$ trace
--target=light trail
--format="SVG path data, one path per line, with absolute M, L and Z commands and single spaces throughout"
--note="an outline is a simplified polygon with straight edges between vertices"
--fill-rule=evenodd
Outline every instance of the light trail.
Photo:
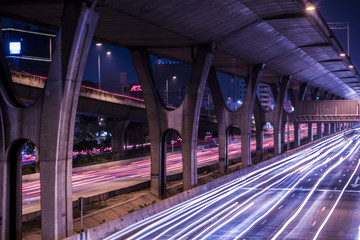
M 347 188 L 351 181 L 358 169 L 360 164 L 360 160 L 358 158 L 358 162 L 356 167 L 346 184 L 342 190 L 340 194 L 332 208 L 318 230 L 315 235 L 313 239 L 316 240 L 324 227 L 331 216 L 333 212 L 338 204 L 341 198 L 344 193 L 346 188 Z
M 274 168 L 278 169 L 280 167 L 289 163 L 284 162 L 287 161 L 292 158 L 291 162 L 298 160 L 297 157 L 306 155 L 307 154 L 309 155 L 309 159 L 311 154 L 315 154 L 320 155 L 319 150 L 322 150 L 315 147 L 314 147 L 310 150 L 304 151 L 307 153 L 303 153 L 295 154 L 295 156 L 284 159 L 281 165 L 279 162 L 277 163 L 272 164 L 267 168 L 269 172 L 266 173 L 268 173 L 274 170 Z M 139 222 L 141 226 L 127 228 L 115 234 L 110 236 L 105 239 L 112 239 L 119 238 L 119 237 L 127 235 L 133 231 L 143 226 L 150 224 L 150 222 L 160 218 L 160 215 L 156 214 L 154 218 L 149 219 L 150 221 L 146 221 L 147 219 L 143 220 Z M 262 176 L 257 177 L 253 175 L 252 179 L 240 185 L 239 188 L 243 187 L 249 184 L 249 181 L 258 179 Z M 332 142 L 330 141 L 336 142 L 333 144 L 337 144 L 341 141 L 337 136 L 336 138 L 330 139 L 325 142 Z M 314 161 L 310 164 L 308 164 L 299 168 L 300 170 L 306 167 L 308 168 L 316 162 L 317 161 Z M 328 154 L 331 150 L 330 148 L 334 145 L 332 145 L 328 145 L 328 150 L 323 153 L 322 156 Z M 184 208 L 185 210 L 186 206 L 182 204 L 178 204 L 182 206 L 183 206 L 182 209 L 176 208 L 177 212 L 181 212 Z M 202 195 L 202 199 L 207 198 L 205 199 L 209 199 L 209 193 L 205 194 L 207 195 Z M 141 237 L 146 237 L 150 234 L 142 235 L 146 231 L 141 231 Z M 303 158 L 303 162 L 297 162 L 298 165 L 301 164 L 307 160 L 305 160 Z M 319 148 L 326 143 L 321 143 L 323 144 L 318 144 Z M 156 226 L 159 226 L 163 222 L 159 223 L 155 223 Z M 295 166 L 291 166 L 287 168 L 290 169 L 295 168 Z M 194 202 L 191 202 L 189 205 L 194 206 Z M 138 239 L 137 236 L 139 235 L 134 235 L 136 236 L 131 236 Z M 157 228 L 160 229 L 165 226 L 163 225 L 160 227 Z M 233 193 L 233 191 L 229 191 L 226 193 Z M 317 160 L 321 160 L 321 157 L 318 157 Z M 257 174 L 260 170 L 257 171 L 253 174 Z M 187 205 L 190 200 L 189 200 L 185 202 Z M 176 219 L 182 218 L 184 216 L 181 216 Z M 264 170 L 262 175 L 266 174 Z M 177 214 L 173 210 L 172 213 Z M 219 193 L 223 190 L 221 190 L 216 193 Z M 243 206 L 243 204 L 242 203 L 239 207 Z M 271 185 L 271 186 L 266 189 L 268 189 L 269 188 L 274 185 Z M 205 217 L 209 217 L 208 214 L 207 216 L 203 216 Z M 195 201 L 198 203 L 201 201 Z M 244 177 L 240 179 L 245 179 Z M 167 228 L 167 230 L 169 230 L 170 231 L 171 230 Z M 278 182 L 274 183 L 277 184 Z M 262 185 L 263 183 L 259 184 Z M 227 184 L 230 185 L 232 184 Z M 213 214 L 215 213 L 210 213 Z M 161 214 L 164 215 L 166 214 Z M 173 223 L 172 226 L 173 228 Z M 158 236 L 159 237 L 162 235 Z
M 314 192 L 317 187 L 320 183 L 332 170 L 343 162 L 350 154 L 343 158 L 341 157 L 339 161 L 338 161 L 325 172 L 316 183 L 309 193 L 306 198 L 302 203 L 295 213 L 290 217 L 290 219 L 285 222 L 277 233 L 273 236 L 272 240 L 274 240 L 278 238 L 279 236 L 292 221 L 296 218 L 310 198 Z M 356 147 L 360 146 L 359 145 L 359 143 L 357 143 Z M 350 142 L 348 145 L 349 145 L 352 143 Z
M 313 165 L 315 161 L 313 161 L 308 164 L 304 166 L 303 166 L 296 170 L 291 172 L 283 177 L 279 180 L 276 181 L 259 192 L 252 196 L 240 205 L 239 207 L 241 207 L 248 203 L 250 201 L 251 201 L 258 196 L 265 192 L 272 187 L 280 183 L 284 180 L 288 178 L 290 176 L 303 169 L 308 169 Z M 270 178 L 264 182 L 262 182 L 251 189 L 237 196 L 239 197 L 243 196 L 253 191 L 253 189 L 256 189 L 268 182 L 270 182 L 274 179 L 286 172 L 291 171 L 289 170 L 297 167 L 303 163 L 309 160 L 310 160 L 311 156 L 308 158 L 306 158 L 300 162 L 297 163 L 297 165 L 293 165 L 284 170 L 276 175 Z M 250 182 L 241 186 L 239 186 L 224 194 L 218 200 L 222 199 L 239 190 L 245 186 L 256 180 L 260 179 L 260 175 L 259 177 L 254 179 Z M 175 228 L 177 226 L 183 222 L 184 221 L 180 221 L 175 224 L 171 225 L 171 228 L 168 228 L 168 230 Z M 227 205 L 236 200 L 237 199 L 232 199 L 223 205 Z M 161 236 L 165 233 L 164 232 L 163 232 L 157 236 Z M 213 213 L 211 212 L 210 214 L 206 215 L 208 217 Z M 167 221 L 165 225 L 171 224 Z M 327 152 L 323 154 L 324 156 L 328 153 Z M 319 160 L 322 157 L 318 157 Z M 273 172 L 273 169 L 269 170 Z M 164 225 L 160 226 L 164 228 Z M 194 215 L 190 216 L 193 217 Z M 145 235 L 148 236 L 149 234 Z

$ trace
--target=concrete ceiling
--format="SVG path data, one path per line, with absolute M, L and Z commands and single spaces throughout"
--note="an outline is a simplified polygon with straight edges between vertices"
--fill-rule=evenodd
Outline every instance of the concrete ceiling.
M 282 75 L 291 75 L 293 79 L 302 82 L 308 82 L 313 86 L 346 99 L 359 99 L 360 87 L 359 76 L 355 68 L 350 69 L 351 61 L 347 58 L 342 58 L 339 54 L 344 51 L 318 11 L 305 12 L 305 0 L 184 0 L 180 1 L 172 0 L 105 0 L 100 7 L 100 17 L 96 30 L 95 39 L 115 45 L 128 48 L 142 47 L 156 55 L 189 63 L 193 62 L 194 53 L 199 45 L 216 42 L 216 50 L 213 65 L 217 70 L 234 75 L 245 76 L 249 65 L 262 63 L 266 64 L 265 77 L 273 78 Z M 62 1 L 41 0 L 37 1 L 0 1 L 0 16 L 18 20 L 53 29 L 57 29 L 60 23 L 63 5 Z

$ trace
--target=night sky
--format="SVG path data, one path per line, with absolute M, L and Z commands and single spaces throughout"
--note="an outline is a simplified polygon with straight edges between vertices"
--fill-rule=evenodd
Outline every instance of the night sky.
M 360 0 L 313 0 L 317 8 L 320 12 L 327 22 L 344 22 L 349 21 L 350 29 L 350 54 L 351 60 L 357 70 L 360 71 L 360 7 Z M 347 34 L 346 30 L 333 30 L 337 38 L 341 44 L 344 50 L 347 51 Z

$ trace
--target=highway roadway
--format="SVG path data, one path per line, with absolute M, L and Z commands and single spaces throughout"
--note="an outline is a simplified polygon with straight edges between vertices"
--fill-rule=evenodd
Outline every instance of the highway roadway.
M 170 240 L 193 239 L 239 239 L 243 240 L 262 239 L 359 239 L 360 223 L 360 184 L 359 153 L 360 145 L 359 134 L 352 134 L 345 137 L 341 133 L 328 140 L 268 166 L 239 178 L 208 192 L 175 206 L 137 223 L 110 236 L 105 239 L 165 239 Z
M 115 190 L 140 183 L 145 181 L 150 180 L 150 157 L 145 157 L 140 160 L 134 161 L 128 160 L 123 163 L 120 160 L 119 165 L 108 167 L 104 167 L 96 169 L 83 171 L 73 172 L 72 180 L 73 188 L 73 199 L 74 201 L 80 197 L 90 197 L 98 194 Z M 40 210 L 40 180 L 32 180 L 30 181 L 23 181 L 22 191 L 23 205 L 22 210 L 24 214 Z M 218 162 L 218 147 L 197 150 L 197 155 L 198 167 L 200 167 Z M 172 153 L 168 153 L 166 163 L 167 175 L 175 174 L 182 171 L 182 158 L 181 153 L 177 152 Z M 241 153 L 241 138 L 236 136 L 229 145 L 229 159 L 239 157 Z M 271 135 L 267 134 L 264 138 L 264 147 L 265 149 L 273 147 L 273 140 Z M 251 151 L 256 151 L 256 142 L 255 137 L 251 141 Z M 306 131 L 302 131 L 302 137 L 306 137 L 307 133 Z M 292 134 L 289 139 L 293 140 Z

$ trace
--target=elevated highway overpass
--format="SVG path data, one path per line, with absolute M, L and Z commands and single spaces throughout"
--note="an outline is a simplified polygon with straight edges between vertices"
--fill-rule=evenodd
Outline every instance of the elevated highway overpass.
M 173 128 L 183 137 L 183 182 L 184 190 L 190 189 L 197 184 L 197 170 L 196 148 L 201 102 L 206 80 L 211 88 L 216 110 L 219 136 L 219 165 L 222 172 L 226 172 L 228 164 L 226 137 L 230 127 L 235 126 L 241 129 L 242 162 L 244 167 L 252 165 L 250 148 L 251 116 L 253 112 L 257 123 L 258 143 L 258 154 L 262 152 L 262 124 L 266 121 L 274 125 L 275 155 L 282 153 L 283 126 L 288 114 L 283 111 L 284 100 L 289 88 L 298 88 L 295 98 L 300 101 L 321 95 L 325 99 L 330 95 L 337 99 L 358 100 L 360 91 L 359 74 L 349 58 L 340 56 L 344 51 L 318 10 L 306 12 L 307 1 L 301 0 L 246 1 L 186 0 L 179 4 L 175 2 L 162 0 L 152 1 L 143 0 L 71 1 L 50 0 L 46 1 L 1 1 L 0 6 L 0 16 L 18 20 L 57 30 L 58 34 L 43 97 L 40 102 L 28 108 L 16 95 L 4 54 L 0 51 L 1 66 L 0 70 L 1 86 L 1 149 L 0 168 L 2 179 L 2 225 L 1 238 L 6 239 L 21 239 L 21 172 L 18 153 L 24 142 L 31 139 L 40 149 L 40 164 L 42 211 L 42 238 L 47 239 L 59 239 L 71 235 L 73 227 L 71 180 L 73 127 L 81 90 L 81 82 L 90 44 L 93 39 L 129 49 L 133 65 L 143 89 L 147 120 L 149 124 L 151 147 L 151 191 L 159 197 L 163 196 L 166 176 L 164 169 L 166 159 L 162 148 L 166 134 Z M 172 112 L 164 107 L 154 89 L 155 80 L 149 58 L 150 54 L 188 63 L 193 66 L 189 87 L 181 106 Z M 242 107 L 233 112 L 227 109 L 218 86 L 217 71 L 244 78 L 247 86 L 245 98 Z M 272 112 L 264 112 L 256 102 L 257 85 L 261 82 L 273 85 L 276 103 Z M 299 127 L 297 122 L 294 130 L 297 137 Z M 332 124 L 334 130 L 339 125 Z

